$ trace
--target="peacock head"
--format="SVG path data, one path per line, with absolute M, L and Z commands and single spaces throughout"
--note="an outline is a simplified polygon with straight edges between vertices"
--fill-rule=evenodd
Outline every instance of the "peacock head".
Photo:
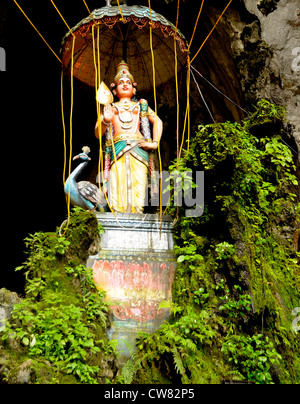
M 88 146 L 84 146 L 82 149 L 83 153 L 81 153 L 73 158 L 73 161 L 79 159 L 83 161 L 88 161 L 92 159 L 88 157 L 89 151 L 90 153 L 90 148 Z

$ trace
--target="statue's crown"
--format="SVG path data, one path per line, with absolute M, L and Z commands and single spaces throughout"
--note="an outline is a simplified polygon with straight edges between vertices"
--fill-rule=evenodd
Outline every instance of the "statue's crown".
M 117 65 L 116 70 L 116 75 L 114 79 L 114 82 L 116 86 L 117 84 L 120 79 L 125 77 L 126 78 L 130 79 L 132 83 L 134 83 L 134 79 L 130 71 L 129 65 L 124 61 L 121 62 L 121 63 Z

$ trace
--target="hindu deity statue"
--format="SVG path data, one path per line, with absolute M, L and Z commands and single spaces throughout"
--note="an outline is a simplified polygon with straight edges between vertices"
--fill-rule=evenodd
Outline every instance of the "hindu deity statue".
M 104 191 L 108 193 L 111 207 L 115 212 L 130 213 L 143 213 L 145 201 L 145 197 L 148 181 L 148 172 L 152 165 L 150 154 L 157 149 L 163 132 L 163 124 L 161 120 L 148 105 L 147 100 L 134 101 L 133 99 L 137 91 L 137 85 L 130 71 L 129 65 L 123 61 L 116 67 L 116 75 L 112 84 L 113 92 L 117 97 L 119 101 L 114 103 L 105 105 L 101 117 L 101 134 L 106 137 L 104 181 Z M 100 135 L 98 120 L 95 129 L 95 134 L 98 139 Z

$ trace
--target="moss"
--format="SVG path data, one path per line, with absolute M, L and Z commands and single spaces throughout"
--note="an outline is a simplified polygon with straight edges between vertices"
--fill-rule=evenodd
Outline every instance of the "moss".
M 54 384 L 58 383 L 59 379 L 61 384 L 64 378 L 64 376 L 60 375 L 57 369 L 51 365 L 51 363 L 43 361 L 38 360 L 34 360 L 32 361 L 31 370 L 31 379 L 30 383 L 35 384 L 37 383 L 42 384 Z M 73 383 L 77 381 L 76 380 L 73 376 Z M 69 379 L 72 379 L 72 376 L 68 376 Z
M 31 359 L 30 383 L 121 382 L 128 380 L 138 384 L 169 383 L 220 383 L 224 380 L 263 383 L 300 383 L 300 343 L 298 335 L 292 330 L 292 310 L 300 305 L 300 279 L 299 254 L 294 241 L 300 219 L 297 197 L 291 191 L 297 184 L 291 151 L 281 142 L 284 129 L 284 110 L 264 100 L 256 106 L 251 117 L 240 124 L 225 123 L 200 127 L 181 163 L 181 168 L 206 169 L 206 207 L 202 217 L 186 219 L 180 214 L 174 230 L 178 260 L 178 266 L 173 287 L 173 302 L 170 306 L 172 319 L 164 324 L 153 334 L 140 334 L 135 355 L 119 378 L 115 378 L 117 371 L 114 349 L 106 337 L 106 328 L 108 324 L 107 307 L 92 283 L 91 274 L 84 266 L 90 246 L 99 233 L 97 221 L 93 214 L 75 209 L 64 237 L 56 233 L 39 233 L 26 238 L 29 255 L 24 267 L 27 272 L 26 298 L 21 302 L 12 319 L 11 330 L 16 332 L 17 339 L 7 333 L 0 347 L 4 361 L 1 365 L 3 382 L 16 383 L 21 366 Z M 73 342 L 80 332 L 83 343 L 74 349 Z M 46 333 L 51 340 L 48 351 L 43 337 Z M 177 207 L 170 206 L 170 213 L 177 213 Z M 64 348 L 68 339 L 68 349 Z
M 69 251 L 68 252 L 71 257 L 76 260 L 80 260 L 81 265 L 85 263 L 89 255 L 89 249 L 91 245 L 99 236 L 99 227 L 97 219 L 95 215 L 83 210 L 79 208 L 75 208 L 71 217 L 70 222 L 67 229 L 65 234 L 66 238 L 70 243 Z
M 299 383 L 300 342 L 297 336 L 292 330 L 292 309 L 299 306 L 300 297 L 299 258 L 293 242 L 296 224 L 299 220 L 296 196 L 290 191 L 296 183 L 292 154 L 280 141 L 284 126 L 284 110 L 265 101 L 261 101 L 250 119 L 240 125 L 228 123 L 201 127 L 191 143 L 189 153 L 185 154 L 184 163 L 188 168 L 197 169 L 205 168 L 209 179 L 206 191 L 206 207 L 203 217 L 194 219 L 179 218 L 175 230 L 176 252 L 179 257 L 177 271 L 173 287 L 172 317 L 168 325 L 163 325 L 153 336 L 142 336 L 138 343 L 136 380 L 141 383 L 145 381 L 159 382 L 159 373 L 164 374 L 171 383 L 219 383 L 223 380 L 249 380 L 259 383 Z M 230 349 L 234 352 L 244 352 L 230 361 Z M 252 367 L 251 363 L 264 363 L 266 366 Z M 260 346 L 261 358 L 257 353 L 256 346 Z M 288 226 L 288 234 L 284 234 Z
M 88 254 L 89 247 L 99 235 L 98 221 L 92 213 L 76 209 L 71 216 L 68 228 L 64 236 L 54 233 L 37 233 L 26 238 L 28 257 L 22 268 L 26 271 L 26 296 L 14 306 L 10 321 L 2 335 L 2 350 L 6 359 L 5 368 L 2 379 L 8 383 L 17 383 L 20 378 L 20 365 L 30 363 L 29 370 L 24 373 L 24 383 L 101 383 L 107 380 L 113 380 L 116 371 L 115 352 L 106 334 L 106 328 L 109 323 L 107 305 L 104 301 L 104 294 L 97 290 L 90 270 L 83 265 Z
M 259 90 L 262 83 L 260 82 L 265 80 L 264 76 L 264 72 L 266 68 L 267 59 L 271 57 L 271 51 L 266 42 L 260 40 L 256 42 L 252 42 L 247 40 L 247 32 L 244 32 L 244 37 L 245 47 L 244 51 L 240 54 L 236 58 L 237 67 L 241 74 L 241 84 L 243 88 L 243 92 L 245 95 L 246 101 L 249 106 L 255 104 L 257 100 L 257 93 Z M 249 37 L 251 37 L 251 33 L 249 33 Z

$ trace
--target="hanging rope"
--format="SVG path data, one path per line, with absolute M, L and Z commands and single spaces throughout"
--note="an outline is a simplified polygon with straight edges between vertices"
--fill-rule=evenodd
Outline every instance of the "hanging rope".
M 158 118 L 157 112 L 158 113 L 157 103 L 156 84 L 156 78 L 155 59 L 153 45 L 153 21 L 151 5 L 151 0 L 148 0 L 150 13 L 151 23 L 149 23 L 150 27 L 150 45 L 152 61 L 153 77 L 153 86 L 154 98 L 155 106 L 156 122 Z M 163 213 L 162 204 L 162 194 L 163 190 L 162 177 L 160 174 L 160 210 L 161 228 L 162 226 L 162 217 Z M 162 172 L 162 162 L 160 146 L 160 139 L 158 142 L 158 146 L 159 168 L 161 174 Z
M 93 24 L 92 28 L 93 50 L 94 63 L 95 71 L 95 86 L 96 100 L 97 100 L 97 92 L 100 85 L 101 75 L 100 64 L 99 41 L 100 43 L 99 31 L 99 27 L 97 27 L 97 56 L 96 51 L 95 32 L 94 31 L 95 27 Z M 102 132 L 101 111 L 101 107 L 100 102 L 96 101 L 96 105 L 97 117 L 99 137 L 99 152 L 98 169 L 99 191 L 101 195 L 101 186 L 100 173 L 102 173 L 102 181 L 104 178 L 104 176 L 102 168 L 103 167 L 102 162 L 103 158 L 102 143 Z
M 69 165 L 69 179 L 71 175 L 72 158 L 73 148 L 73 121 L 74 99 L 74 53 L 76 36 L 73 37 L 72 45 L 71 66 L 71 97 L 70 118 L 70 146 Z M 71 192 L 70 179 L 69 182 L 68 203 L 68 224 L 69 226 L 70 218 L 70 207 L 71 203 L 70 198 L 70 190 Z
M 189 151 L 190 137 L 190 82 L 191 70 L 190 59 L 188 55 L 188 61 L 187 80 L 187 104 L 185 116 L 184 126 L 183 131 L 182 140 L 179 153 L 179 158 L 180 160 L 181 156 L 185 139 L 186 126 L 187 127 L 188 125 L 188 132 L 187 147 L 187 151 Z
M 60 16 L 63 21 L 67 27 L 70 33 L 71 33 L 74 39 L 75 36 L 71 29 L 64 18 L 59 10 L 55 4 L 53 0 L 50 0 L 52 4 L 56 10 L 57 12 Z
M 120 22 L 121 20 L 124 24 L 125 22 L 122 10 L 120 5 L 119 0 L 117 0 L 118 5 L 121 15 L 121 17 Z
M 98 119 L 99 137 L 99 156 L 98 167 L 99 187 L 100 195 L 101 193 L 101 188 L 100 173 L 102 173 L 102 180 L 104 184 L 104 167 L 103 154 L 102 133 L 101 110 L 101 104 L 97 102 L 97 115 Z M 95 40 L 93 43 L 94 49 L 95 71 L 97 77 L 96 82 L 96 93 L 97 95 L 97 90 L 100 86 L 101 82 L 101 70 L 100 47 L 100 30 L 98 25 L 97 28 L 97 62 L 95 56 Z M 113 153 L 115 161 L 116 172 L 117 178 L 117 182 L 120 184 L 119 174 L 117 160 L 114 143 L 113 135 L 112 131 L 111 126 L 109 126 L 110 136 L 112 144 Z M 110 204 L 108 199 L 107 194 L 104 194 L 107 203 L 110 210 L 114 215 L 118 223 L 123 227 L 119 222 Z M 122 199 L 123 204 L 124 206 L 124 202 Z
M 97 58 L 96 55 L 96 46 L 95 42 L 94 25 L 92 28 L 93 45 L 93 49 L 95 72 L 95 81 L 96 99 L 97 97 L 97 91 L 99 87 L 101 82 L 101 78 L 100 76 L 101 72 L 100 57 L 100 36 L 99 25 L 97 28 L 98 32 L 97 33 Z M 99 145 L 100 149 L 99 151 L 98 174 L 98 178 L 102 172 L 102 181 L 104 182 L 103 158 L 102 141 L 102 133 L 101 110 L 101 106 L 99 102 L 97 102 L 97 113 L 99 133 Z M 110 210 L 119 226 L 124 229 L 133 230 L 140 226 L 146 219 L 147 215 L 146 214 L 142 221 L 135 226 L 131 228 L 125 227 L 121 224 L 116 214 L 112 208 L 109 202 L 108 198 L 106 194 L 104 194 L 107 203 Z M 118 170 L 116 154 L 114 144 L 112 131 L 110 126 L 110 134 L 116 167 L 117 182 L 120 184 L 119 174 Z M 99 190 L 101 194 L 101 183 L 99 179 Z M 122 202 L 124 206 L 124 202 L 122 198 Z
M 177 7 L 177 12 L 176 23 L 174 39 L 174 46 L 175 68 L 175 74 L 176 94 L 177 116 L 177 127 L 176 131 L 177 147 L 177 171 L 179 171 L 180 157 L 179 135 L 180 113 L 179 95 L 178 74 L 178 68 L 177 47 L 177 36 L 178 28 L 179 16 L 180 4 L 180 0 L 178 0 Z M 176 218 L 180 217 L 179 216 L 179 202 L 177 198 L 176 205 L 177 205 Z M 179 195 L 177 192 L 177 197 L 178 199 Z
M 194 29 L 191 40 L 189 44 L 188 50 L 187 51 L 189 52 L 191 46 L 195 35 L 198 24 L 202 11 L 204 3 L 204 0 L 202 0 L 202 3 L 200 7 L 200 11 L 199 11 L 198 15 Z
M 61 108 L 62 118 L 63 132 L 63 136 L 64 154 L 64 159 L 63 178 L 63 185 L 65 185 L 66 179 L 66 174 L 67 156 L 66 137 L 66 129 L 64 111 L 63 90 L 63 79 L 64 73 L 62 69 L 61 76 Z
M 178 26 L 179 18 L 180 0 L 178 0 L 177 9 L 177 13 L 176 24 L 174 40 L 174 46 L 175 66 L 175 74 L 176 94 L 177 114 L 177 128 L 176 132 L 177 144 L 177 159 L 179 160 L 179 128 L 180 114 L 179 95 L 178 74 L 178 68 L 177 47 L 177 38 Z M 178 162 L 179 165 L 179 161 Z
M 99 141 L 99 155 L 98 168 L 99 188 L 100 196 L 101 194 L 101 188 L 100 173 L 102 173 L 104 179 L 103 158 L 102 137 L 102 132 L 101 111 L 101 106 L 99 102 L 97 102 L 97 108 L 98 126 L 99 128 L 99 120 L 100 120 Z M 99 26 L 97 26 L 97 55 L 98 77 L 98 85 L 96 88 L 96 92 L 99 87 L 100 87 L 101 81 L 101 69 L 100 48 L 100 33 Z M 96 73 L 97 75 L 97 71 L 96 69 Z
M 208 111 L 211 118 L 214 124 L 215 122 L 216 124 L 216 122 L 212 114 L 212 113 L 209 108 L 202 93 L 199 85 L 192 71 L 191 73 L 193 78 L 199 92 L 203 102 Z
M 97 56 L 96 53 L 96 48 L 95 33 L 94 31 L 95 27 L 93 24 L 92 28 L 93 50 L 94 63 L 95 71 L 95 84 L 96 100 L 97 98 L 97 92 L 101 82 L 100 55 L 100 36 L 99 25 L 97 28 Z M 102 141 L 102 133 L 101 110 L 101 105 L 98 101 L 96 106 L 97 110 L 97 116 L 99 136 L 99 152 L 98 169 L 99 187 L 99 191 L 101 195 L 101 188 L 100 173 L 102 173 L 102 180 L 104 184 L 103 154 Z M 117 182 L 120 184 L 118 168 L 117 161 L 112 132 L 110 127 L 110 133 L 113 151 L 116 167 Z M 110 204 L 106 192 L 104 195 L 109 208 L 119 225 L 123 228 L 118 219 Z M 123 203 L 124 206 L 124 200 Z
M 70 181 L 72 160 L 73 128 L 73 124 L 74 90 L 74 80 L 73 73 L 74 59 L 74 55 L 75 43 L 76 37 L 73 37 L 72 45 L 71 62 L 71 96 L 70 119 L 70 141 L 69 145 L 70 149 L 69 162 L 68 173 L 69 183 L 69 187 L 68 194 L 66 198 L 67 208 L 67 219 L 62 224 L 59 232 L 60 236 L 65 235 L 68 229 L 70 221 L 71 200 L 70 196 L 71 190 Z M 63 92 L 63 72 L 62 70 L 61 81 L 61 106 L 63 127 L 64 139 L 64 171 L 63 176 L 64 186 L 66 181 L 65 178 L 65 173 L 67 162 L 66 138 L 65 121 L 64 115 Z M 66 222 L 66 228 L 62 234 L 62 229 Z
M 190 59 L 188 54 L 188 60 L 187 83 L 187 104 L 183 131 L 181 144 L 179 147 L 179 124 L 180 110 L 179 97 L 178 74 L 178 69 L 177 46 L 177 36 L 179 19 L 180 5 L 180 0 L 178 0 L 177 7 L 177 14 L 175 31 L 174 42 L 175 67 L 176 96 L 177 110 L 177 155 L 178 165 L 180 160 L 185 138 L 186 127 L 188 122 L 188 148 L 189 150 L 190 128 Z M 203 1 L 198 18 L 197 22 L 198 22 L 203 6 L 204 1 Z
M 232 103 L 238 108 L 242 111 L 249 116 L 251 115 L 251 114 L 239 105 L 233 100 L 225 94 L 220 90 L 212 83 L 206 78 L 193 66 L 190 67 L 203 79 L 219 93 Z
M 229 7 L 233 0 L 230 0 L 229 2 L 223 11 L 212 29 L 204 41 L 195 55 L 192 59 L 190 63 L 192 64 L 195 59 L 198 55 L 207 41 L 210 37 L 217 26 L 225 13 Z
M 95 25 L 96 24 L 97 24 L 93 17 L 93 16 L 85 0 L 83 0 L 83 2 L 86 8 L 89 13 L 89 14 L 92 19 Z
M 189 153 L 190 141 L 191 128 L 190 109 L 190 94 L 191 76 L 191 68 L 190 57 L 188 54 L 188 66 L 187 85 L 187 90 L 188 116 L 188 135 L 187 146 L 187 150 Z
M 92 28 L 93 50 L 94 63 L 95 71 L 95 85 L 96 101 L 97 119 L 98 123 L 99 141 L 99 151 L 98 170 L 99 188 L 99 192 L 101 192 L 101 188 L 100 173 L 102 172 L 101 168 L 103 155 L 102 150 L 102 133 L 101 110 L 101 106 L 99 102 L 97 100 L 97 92 L 100 85 L 100 66 L 99 43 L 99 28 L 98 26 L 97 33 L 97 56 L 96 58 L 96 54 L 95 32 L 94 31 L 95 27 L 93 24 Z
M 51 47 L 42 35 L 31 21 L 29 18 L 17 2 L 16 0 L 13 0 L 14 2 L 17 6 L 28 21 L 38 34 L 50 50 L 58 60 L 61 64 L 62 62 L 61 60 Z

